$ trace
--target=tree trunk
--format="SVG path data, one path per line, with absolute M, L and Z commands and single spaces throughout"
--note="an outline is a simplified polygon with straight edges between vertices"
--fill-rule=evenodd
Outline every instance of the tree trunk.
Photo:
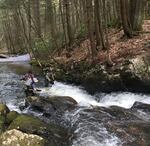
M 132 30 L 132 29 L 130 21 L 129 5 L 129 1 L 127 0 L 120 0 L 120 4 L 121 14 L 122 23 L 125 35 L 128 37 L 132 37 L 132 33 L 133 35 Z
M 70 11 L 71 13 L 70 8 L 70 4 L 69 0 L 64 0 L 63 2 L 66 14 L 65 13 L 66 18 L 67 32 L 68 36 L 68 40 L 69 42 L 68 43 L 69 47 L 72 45 L 73 41 L 73 37 L 71 25 L 71 20 L 70 17 L 71 17 L 70 13 L 71 15 Z
M 90 41 L 91 47 L 92 59 L 94 59 L 94 58 L 97 54 L 96 46 L 95 43 L 94 31 L 93 27 L 94 28 L 93 21 L 92 17 L 93 19 L 93 8 L 92 1 L 88 0 L 86 0 L 86 6 L 87 10 L 86 8 L 87 18 L 87 25 Z
M 135 31 L 140 31 L 142 28 L 142 24 L 144 16 L 144 10 L 145 0 L 130 0 L 130 18 L 132 29 Z
M 36 31 L 36 33 L 38 38 L 41 38 L 42 34 L 41 36 L 41 25 L 40 12 L 40 1 L 38 0 L 33 0 L 33 7 L 34 21 L 35 25 L 34 23 Z

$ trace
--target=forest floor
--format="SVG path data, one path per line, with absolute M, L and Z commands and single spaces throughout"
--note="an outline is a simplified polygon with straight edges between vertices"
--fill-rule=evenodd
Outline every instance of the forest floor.
M 112 60 L 115 64 L 119 63 L 127 59 L 133 58 L 144 53 L 150 52 L 150 31 L 149 33 L 150 27 L 150 20 L 145 20 L 143 26 L 143 31 L 138 35 L 130 39 L 126 39 L 122 37 L 123 35 L 123 30 L 110 29 L 108 33 L 110 46 L 110 56 Z M 74 48 L 73 47 L 73 51 L 70 54 L 70 58 L 66 57 L 67 51 L 64 50 L 59 56 L 55 57 L 57 60 L 64 64 L 74 61 L 76 62 L 80 62 L 82 60 L 86 59 L 89 54 L 90 47 L 89 49 L 90 43 L 88 39 L 85 39 L 81 44 Z M 107 52 L 103 50 L 100 50 L 98 53 L 96 60 L 98 60 L 98 62 L 102 64 L 103 63 L 106 61 Z

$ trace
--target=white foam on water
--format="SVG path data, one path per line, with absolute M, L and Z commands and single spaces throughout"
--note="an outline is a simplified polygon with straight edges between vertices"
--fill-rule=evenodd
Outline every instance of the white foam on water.
M 46 94 L 50 95 L 63 96 L 69 96 L 71 97 L 79 103 L 79 105 L 85 106 L 96 105 L 103 106 L 99 103 L 90 95 L 84 90 L 80 87 L 78 87 L 73 85 L 69 85 L 62 83 L 58 82 L 54 82 L 56 83 L 50 88 L 41 88 L 42 92 L 41 90 L 41 94 L 45 94 L 46 96 Z
M 114 93 L 105 95 L 101 98 L 100 103 L 101 103 L 106 106 L 110 106 L 114 105 L 126 108 L 131 108 L 136 101 L 148 104 L 150 104 L 150 95 L 138 94 L 126 92 L 122 93 Z
M 50 88 L 41 88 L 41 94 L 55 95 L 62 96 L 69 96 L 71 97 L 79 103 L 79 105 L 86 106 L 91 106 L 89 105 L 98 106 L 104 106 L 106 107 L 115 105 L 118 106 L 126 108 L 131 108 L 136 101 L 144 103 L 150 104 L 150 95 L 138 94 L 128 92 L 124 92 L 107 94 L 99 94 L 99 102 L 95 100 L 97 97 L 97 95 L 93 96 L 89 94 L 84 90 L 80 87 L 77 86 L 64 84 L 59 82 L 55 82 L 55 84 Z
M 80 141 L 74 141 L 72 145 L 73 146 L 121 146 L 122 145 L 120 140 L 116 137 L 115 136 L 110 138 L 111 139 L 104 139 L 104 140 L 100 142 L 93 137 L 95 136 L 86 136 L 88 137 L 83 137 L 85 138 L 78 140 Z
M 10 110 L 11 111 L 15 111 L 19 113 L 21 113 L 21 109 L 20 111 L 19 106 L 15 105 L 13 105 L 15 104 L 9 101 L 9 103 L 7 103 L 7 105 Z

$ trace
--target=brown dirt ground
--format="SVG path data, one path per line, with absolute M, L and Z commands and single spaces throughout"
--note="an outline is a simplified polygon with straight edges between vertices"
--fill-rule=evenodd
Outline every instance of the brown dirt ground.
M 143 31 L 139 35 L 134 37 L 131 39 L 121 39 L 123 35 L 123 30 L 119 30 L 113 29 L 109 30 L 108 37 L 109 37 L 110 49 L 110 55 L 113 62 L 116 63 L 122 62 L 124 60 L 128 58 L 132 58 L 137 55 L 139 55 L 143 53 L 150 53 L 150 20 L 145 20 L 143 26 Z M 66 57 L 66 53 L 68 53 L 64 50 L 59 56 L 55 57 L 58 61 L 61 61 L 61 63 L 66 63 L 72 61 L 77 61 L 84 60 L 89 54 L 90 50 L 89 45 L 90 47 L 90 43 L 88 39 L 86 40 L 84 40 L 80 45 L 73 49 L 74 50 L 70 53 L 70 57 L 68 58 Z M 99 63 L 102 63 L 106 61 L 106 51 L 101 50 L 98 52 L 97 59 Z

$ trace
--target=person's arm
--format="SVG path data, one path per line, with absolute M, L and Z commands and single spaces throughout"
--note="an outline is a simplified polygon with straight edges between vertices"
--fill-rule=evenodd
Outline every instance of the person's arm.
M 23 75 L 23 77 L 19 80 L 24 80 L 24 82 L 27 78 L 27 74 Z
M 34 75 L 32 74 L 31 73 L 30 77 L 33 83 L 34 83 Z
M 54 82 L 55 78 L 53 72 L 52 75 L 52 79 Z
M 46 77 L 46 79 L 50 82 L 49 74 L 47 73 L 45 77 Z

